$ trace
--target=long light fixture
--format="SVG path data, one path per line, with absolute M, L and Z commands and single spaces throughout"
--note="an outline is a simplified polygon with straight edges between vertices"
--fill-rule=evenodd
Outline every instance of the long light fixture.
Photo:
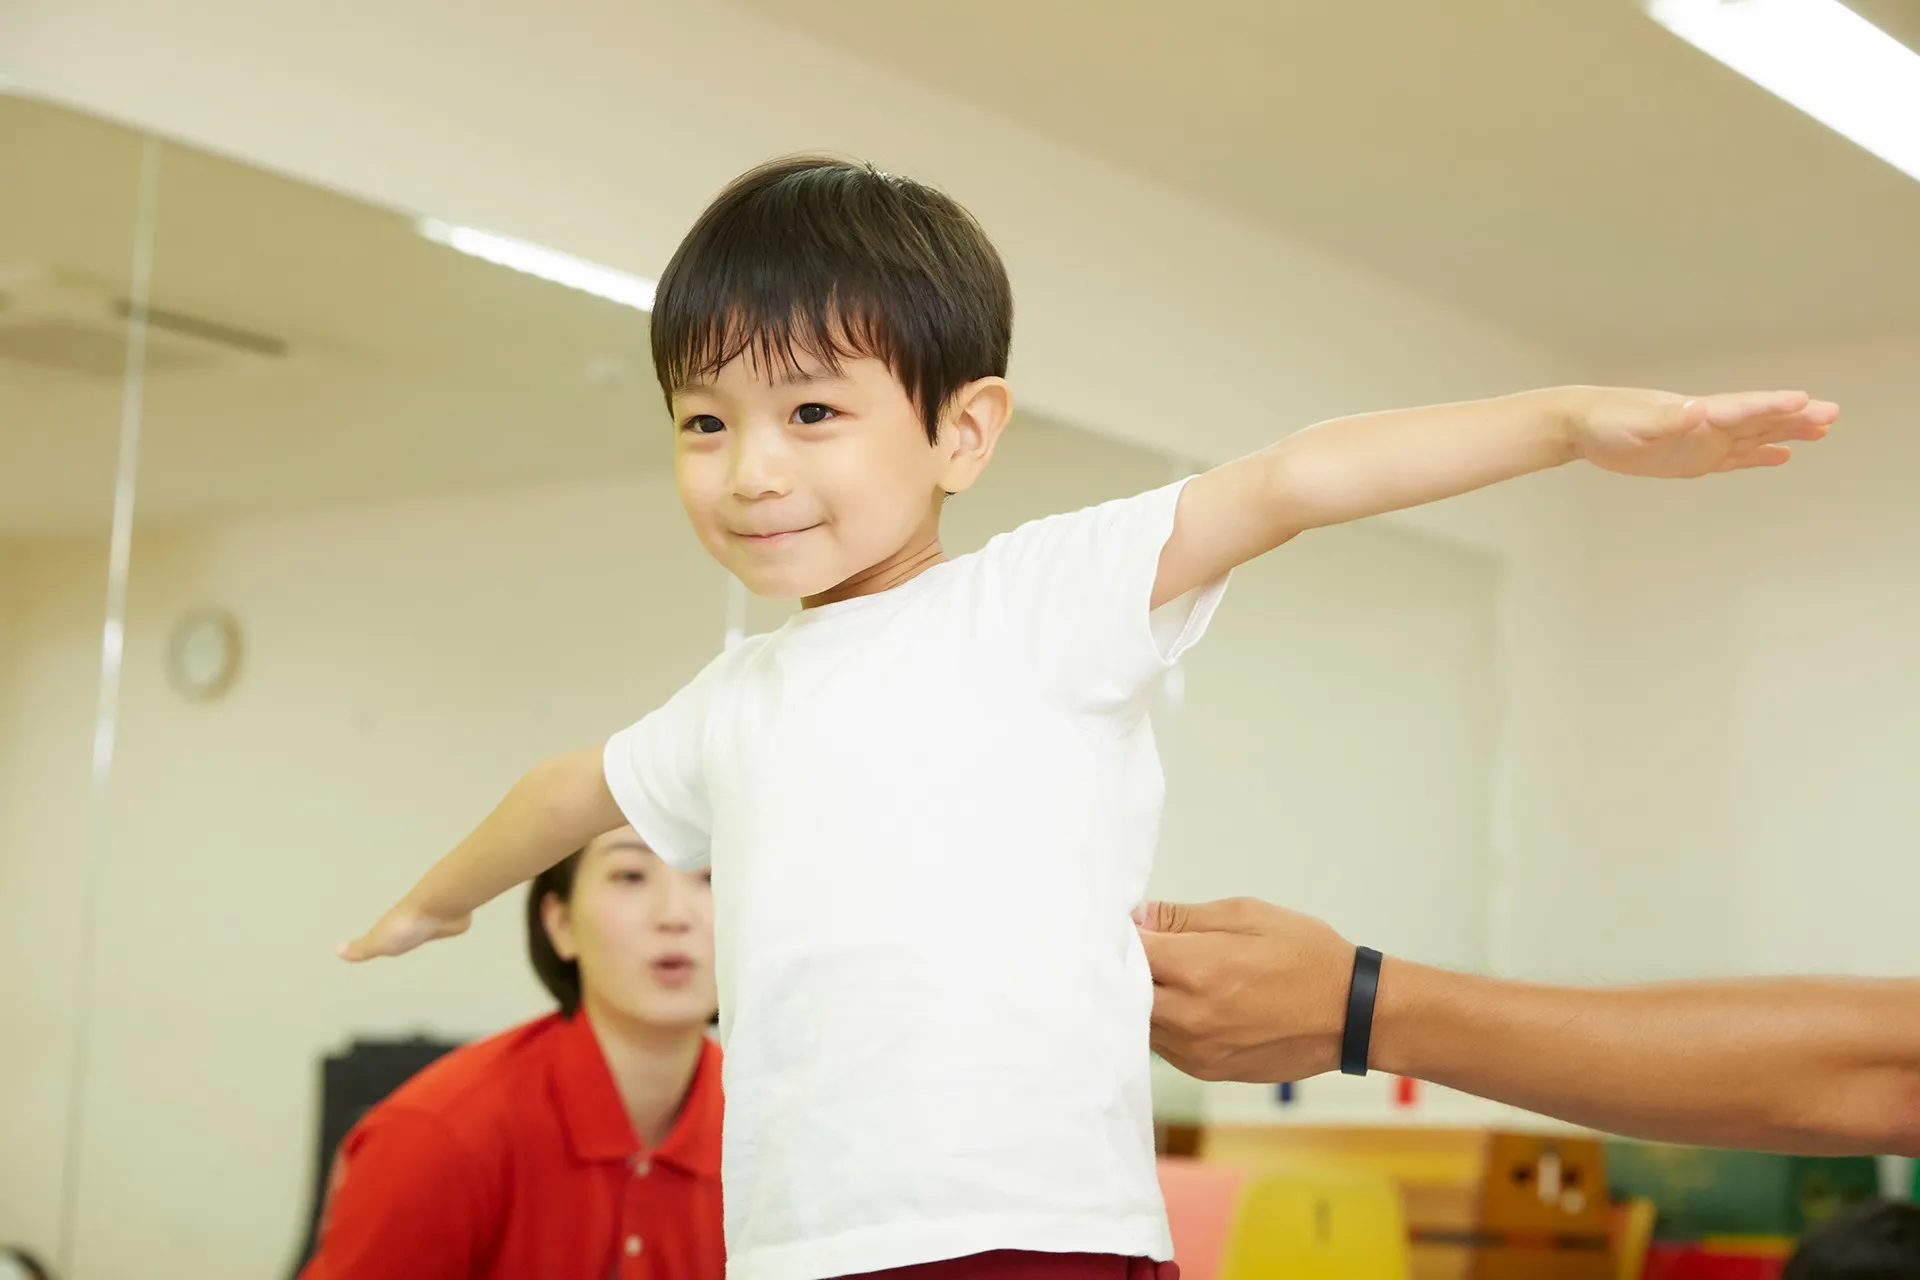
M 425 238 L 481 260 L 643 311 L 652 311 L 656 287 L 654 281 L 632 275 L 532 243 L 467 227 L 453 225 L 424 217 L 416 223 L 418 232 Z
M 1920 179 L 1920 56 L 1837 0 L 1646 0 L 1646 11 L 1658 23 L 1697 48 L 1913 178 Z

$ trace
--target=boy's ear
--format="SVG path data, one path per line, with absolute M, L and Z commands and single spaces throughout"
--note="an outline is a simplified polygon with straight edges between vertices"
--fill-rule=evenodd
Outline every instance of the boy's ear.
M 958 390 L 947 405 L 937 447 L 943 452 L 940 485 L 948 494 L 968 490 L 987 466 L 1011 415 L 1011 392 L 1006 380 L 997 376 L 972 381 Z

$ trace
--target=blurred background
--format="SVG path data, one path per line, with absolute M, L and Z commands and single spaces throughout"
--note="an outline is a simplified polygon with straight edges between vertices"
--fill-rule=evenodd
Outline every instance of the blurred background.
M 1710 54 L 1712 14 L 1622 0 L 1303 3 L 986 0 L 939 6 L 860 0 L 456 6 L 435 0 L 300 10 L 219 0 L 17 0 L 0 14 L 0 1236 L 63 1258 L 70 1277 L 281 1275 L 293 1265 L 315 1193 L 319 1061 L 358 1035 L 473 1037 L 548 1008 L 521 955 L 516 902 L 401 966 L 351 971 L 331 955 L 542 754 L 595 742 L 660 702 L 717 649 L 728 625 L 774 626 L 779 608 L 731 604 L 727 581 L 685 530 L 668 469 L 672 440 L 646 353 L 646 286 L 702 204 L 738 170 L 792 149 L 845 152 L 941 185 L 980 215 L 1015 282 L 1017 423 L 987 484 L 952 509 L 950 547 L 966 550 L 1025 518 L 1160 484 L 1335 414 L 1580 380 L 1693 389 L 1791 385 L 1843 403 L 1843 429 L 1783 471 L 1673 488 L 1568 470 L 1393 519 L 1317 534 L 1251 569 L 1159 709 L 1170 787 L 1155 894 L 1180 899 L 1251 893 L 1304 909 L 1387 951 L 1460 968 L 1578 981 L 1806 970 L 1920 971 L 1920 786 L 1920 434 L 1920 58 L 1920 5 L 1852 0 L 1909 62 L 1852 141 L 1817 119 L 1821 90 L 1862 78 L 1823 49 L 1796 106 L 1764 89 L 1764 39 L 1738 72 Z M 1462 1098 L 1401 1099 L 1376 1080 L 1330 1085 L 1317 1114 L 1387 1124 L 1505 1124 Z M 1161 1109 L 1178 1123 L 1283 1123 L 1291 1113 L 1268 1089 L 1200 1085 L 1163 1072 Z

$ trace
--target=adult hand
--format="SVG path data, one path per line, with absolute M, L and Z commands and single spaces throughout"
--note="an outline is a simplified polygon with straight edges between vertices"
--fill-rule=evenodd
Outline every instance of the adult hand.
M 1321 920 L 1253 899 L 1233 899 L 1197 905 L 1147 903 L 1134 913 L 1155 983 L 1151 1043 L 1164 1060 L 1199 1079 L 1259 1082 L 1297 1081 L 1337 1068 L 1355 948 Z

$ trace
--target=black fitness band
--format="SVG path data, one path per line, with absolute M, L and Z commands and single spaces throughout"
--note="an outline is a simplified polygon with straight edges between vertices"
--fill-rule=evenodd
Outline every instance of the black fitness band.
M 1363 1076 L 1368 1072 L 1372 1026 L 1382 959 L 1381 952 L 1365 947 L 1358 947 L 1356 953 L 1348 1000 L 1341 1055 L 1341 1072 L 1348 1075 Z

